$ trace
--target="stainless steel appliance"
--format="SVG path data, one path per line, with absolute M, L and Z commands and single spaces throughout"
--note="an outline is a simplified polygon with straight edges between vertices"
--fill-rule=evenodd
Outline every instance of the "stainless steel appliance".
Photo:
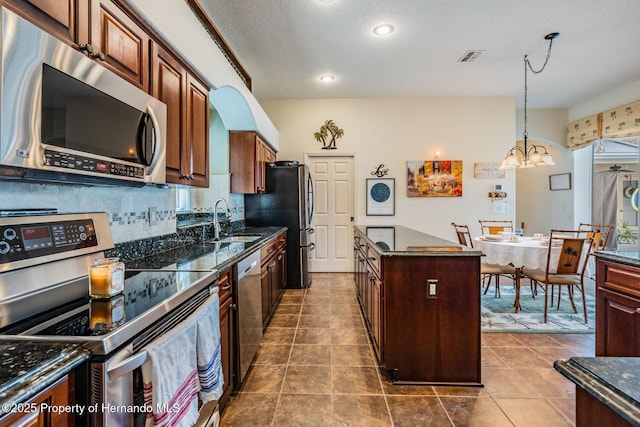
M 1 8 L 2 19 L 0 99 L 0 178 L 27 179 L 46 181 L 137 186 L 148 184 L 165 184 L 165 171 L 166 105 L 131 84 L 91 59 L 5 8 Z
M 104 256 L 104 251 L 113 247 L 107 215 L 103 213 L 11 217 L 0 219 L 0 339 L 69 342 L 78 343 L 92 353 L 88 363 L 77 375 L 76 400 L 79 405 L 98 405 L 101 409 L 103 404 L 133 408 L 144 408 L 141 367 L 146 358 L 145 345 L 176 327 L 208 300 L 211 294 L 217 291 L 218 270 L 191 271 L 191 263 L 183 271 L 175 263 L 162 270 L 126 272 L 124 294 L 117 297 L 124 306 L 124 314 L 120 313 L 117 323 L 106 324 L 94 310 L 96 301 L 89 298 L 88 269 L 94 260 Z M 75 425 L 112 426 L 130 426 L 145 425 L 145 414 L 137 411 L 114 411 L 104 410 L 94 414 L 85 413 Z M 204 405 L 207 410 L 214 410 L 216 406 Z
M 266 194 L 260 195 L 245 195 L 245 220 L 247 225 L 254 226 L 284 226 L 288 227 L 287 236 L 287 288 L 305 288 L 312 284 L 308 269 L 308 261 L 316 245 L 310 240 L 313 233 L 312 223 L 314 208 L 314 192 L 313 182 L 307 165 L 293 161 L 283 161 L 267 165 L 266 171 Z
M 256 251 L 239 262 L 237 266 L 238 313 L 239 385 L 243 382 L 245 377 L 258 350 L 262 339 L 262 307 L 260 251 Z

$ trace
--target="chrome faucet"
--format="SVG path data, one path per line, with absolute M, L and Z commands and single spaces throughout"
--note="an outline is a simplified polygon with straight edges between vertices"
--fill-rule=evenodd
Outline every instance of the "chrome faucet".
M 231 217 L 231 212 L 228 206 L 227 202 L 224 198 L 220 198 L 215 201 L 213 209 L 214 225 L 214 239 L 220 239 L 220 224 L 217 213 L 218 204 L 221 202 L 223 203 L 226 210 L 226 215 L 224 220 L 229 220 Z

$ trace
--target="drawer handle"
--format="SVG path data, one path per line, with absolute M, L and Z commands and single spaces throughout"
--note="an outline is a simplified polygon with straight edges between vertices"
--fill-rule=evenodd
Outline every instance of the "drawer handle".
M 374 257 L 369 257 L 368 259 L 372 261 L 376 261 L 378 259 Z
M 224 286 L 220 289 L 227 290 L 231 288 L 231 287 L 230 283 L 229 285 Z
M 637 308 L 636 311 L 637 314 L 640 314 L 640 308 Z

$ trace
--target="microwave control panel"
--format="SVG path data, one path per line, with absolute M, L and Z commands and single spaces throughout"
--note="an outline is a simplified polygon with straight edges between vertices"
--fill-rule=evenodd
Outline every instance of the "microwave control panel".
M 93 247 L 98 245 L 94 224 L 90 218 L 80 220 L 31 224 L 7 225 L 0 226 L 0 264 L 5 263 L 75 250 L 89 247 Z
M 44 152 L 44 159 L 45 165 L 59 168 L 77 170 L 114 176 L 125 177 L 137 179 L 144 179 L 144 175 L 145 171 L 144 167 L 137 166 L 111 161 L 107 161 L 84 156 L 45 149 Z

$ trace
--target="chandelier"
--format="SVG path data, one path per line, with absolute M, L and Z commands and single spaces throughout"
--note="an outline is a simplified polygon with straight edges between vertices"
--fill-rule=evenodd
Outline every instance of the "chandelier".
M 548 51 L 543 66 L 538 70 L 534 70 L 526 54 L 524 57 L 524 118 L 523 147 L 515 146 L 509 150 L 501 165 L 500 169 L 528 168 L 544 166 L 551 166 L 555 164 L 546 147 L 540 145 L 528 144 L 527 118 L 527 104 L 528 90 L 527 81 L 528 69 L 535 74 L 540 74 L 546 66 L 550 58 L 553 39 L 558 37 L 560 33 L 554 32 L 546 35 L 544 39 L 549 41 Z M 517 152 L 520 152 L 523 158 L 522 162 L 518 161 Z

